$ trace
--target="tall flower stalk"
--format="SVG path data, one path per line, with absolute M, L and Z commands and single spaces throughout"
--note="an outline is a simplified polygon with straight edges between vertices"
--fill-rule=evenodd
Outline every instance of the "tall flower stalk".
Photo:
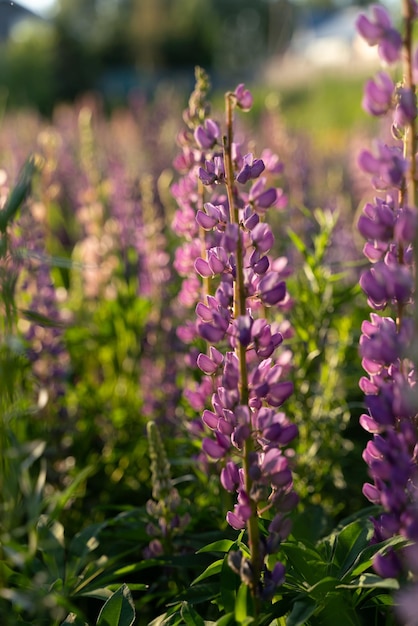
M 251 154 L 242 154 L 241 147 L 234 140 L 234 112 L 237 108 L 248 112 L 252 105 L 252 94 L 241 83 L 235 91 L 226 93 L 226 129 L 223 138 L 219 124 L 207 117 L 193 129 L 197 148 L 193 153 L 194 169 L 202 186 L 201 197 L 206 199 L 192 216 L 193 222 L 204 235 L 198 239 L 205 243 L 193 262 L 203 296 L 196 304 L 196 322 L 191 338 L 197 335 L 208 343 L 207 351 L 197 356 L 196 363 L 212 389 L 211 408 L 203 410 L 202 421 L 210 435 L 204 438 L 202 447 L 207 456 L 221 464 L 221 484 L 228 491 L 236 494 L 236 505 L 225 517 L 234 529 L 248 531 L 248 551 L 234 551 L 229 554 L 229 564 L 249 588 L 253 599 L 253 615 L 256 620 L 262 601 L 271 599 L 284 579 L 284 566 L 274 557 L 281 542 L 290 532 L 290 521 L 287 516 L 299 500 L 294 492 L 288 452 L 284 449 L 297 434 L 297 429 L 279 409 L 293 391 L 292 383 L 285 379 L 289 369 L 288 359 L 275 355 L 284 338 L 278 325 L 268 322 L 267 313 L 270 306 L 286 309 L 289 299 L 283 278 L 286 271 L 286 261 L 269 256 L 274 244 L 273 232 L 264 220 L 268 209 L 284 207 L 282 190 L 268 185 L 266 174 L 276 171 L 277 161 L 271 154 L 266 161 Z M 267 532 L 260 532 L 260 517 L 268 519 Z
M 418 540 L 417 473 L 418 434 L 416 381 L 417 343 L 417 315 L 414 300 L 416 289 L 416 247 L 415 243 L 417 220 L 416 197 L 416 121 L 417 113 L 413 63 L 412 32 L 417 7 L 412 0 L 403 0 L 403 34 L 394 27 L 386 10 L 378 4 L 372 7 L 372 20 L 362 14 L 357 21 L 358 30 L 370 45 L 377 45 L 380 57 L 388 65 L 394 65 L 403 59 L 403 79 L 396 84 L 390 74 L 383 71 L 366 83 L 363 106 L 371 114 L 390 119 L 392 140 L 388 143 L 378 142 L 376 152 L 362 151 L 359 160 L 361 168 L 372 176 L 372 183 L 378 194 L 374 201 L 366 204 L 358 224 L 359 231 L 367 240 L 363 251 L 373 266 L 361 275 L 360 283 L 368 298 L 368 303 L 375 312 L 362 326 L 360 345 L 363 366 L 367 374 L 360 382 L 369 412 L 360 417 L 362 427 L 373 436 L 363 453 L 372 481 L 364 484 L 363 493 L 371 502 L 382 506 L 383 512 L 373 520 L 375 528 L 374 541 L 378 542 L 398 534 L 412 541 Z M 374 561 L 374 569 L 383 576 L 396 577 L 409 568 L 402 554 L 391 549 L 384 553 L 378 553 Z

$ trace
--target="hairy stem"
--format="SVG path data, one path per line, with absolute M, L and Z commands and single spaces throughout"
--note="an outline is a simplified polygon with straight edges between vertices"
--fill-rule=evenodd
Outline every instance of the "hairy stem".
M 404 83 L 406 88 L 411 90 L 415 93 L 416 89 L 413 76 L 413 34 L 414 8 L 411 0 L 402 0 L 402 8 L 404 27 L 403 54 L 403 61 Z M 416 160 L 417 144 L 417 138 L 416 117 L 410 123 L 406 130 L 405 147 L 405 155 L 409 161 L 409 166 L 406 179 L 407 195 L 407 201 L 410 206 L 417 207 L 418 199 Z M 413 362 L 418 363 L 418 347 L 417 343 L 418 331 L 418 313 L 416 305 L 414 311 L 415 333 L 415 339 L 413 343 Z M 418 294 L 418 245 L 414 241 L 415 289 L 415 294 Z
M 239 219 L 238 208 L 235 201 L 234 176 L 232 158 L 233 122 L 234 94 L 226 93 L 226 115 L 227 135 L 224 139 L 224 157 L 227 193 L 228 198 L 231 223 L 239 226 Z M 260 538 L 256 503 L 251 500 L 252 514 L 247 523 L 253 578 L 251 587 L 256 617 L 259 611 L 259 606 L 258 590 L 261 571 Z M 236 258 L 236 274 L 234 286 L 234 314 L 235 318 L 246 314 L 246 300 L 244 280 L 243 256 L 243 247 L 241 234 L 239 230 Z M 249 395 L 247 366 L 246 361 L 246 348 L 238 341 L 237 353 L 240 370 L 240 401 L 243 406 L 248 406 Z M 250 475 L 250 464 L 251 456 L 254 451 L 254 441 L 251 435 L 245 442 L 243 451 L 244 461 L 245 489 L 247 494 L 251 494 L 252 482 Z

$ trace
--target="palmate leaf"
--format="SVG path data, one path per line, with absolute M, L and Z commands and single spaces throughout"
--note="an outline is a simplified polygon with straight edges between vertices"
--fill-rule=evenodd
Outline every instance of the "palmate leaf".
M 288 578 L 292 578 L 293 582 L 299 587 L 305 590 L 305 584 L 313 585 L 321 580 L 328 573 L 328 564 L 321 553 L 313 546 L 307 545 L 300 541 L 296 543 L 288 541 L 282 544 L 282 548 L 288 560 Z
M 127 585 L 123 584 L 118 590 L 114 592 L 110 598 L 108 599 L 100 612 L 96 626 L 132 626 L 135 619 L 135 609 L 131 594 Z
M 337 535 L 336 540 L 335 549 L 332 561 L 333 564 L 339 567 L 339 574 L 342 579 L 348 573 L 355 562 L 360 552 L 369 546 L 371 538 L 373 534 L 373 528 L 371 522 L 365 526 L 363 521 L 357 521 L 348 525 Z

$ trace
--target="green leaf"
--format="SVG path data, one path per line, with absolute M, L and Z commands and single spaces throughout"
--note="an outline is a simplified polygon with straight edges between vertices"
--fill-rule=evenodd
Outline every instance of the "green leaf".
M 18 182 L 9 195 L 7 199 L 4 207 L 0 212 L 0 231 L 5 232 L 9 222 L 15 215 L 22 204 L 30 193 L 31 189 L 32 179 L 35 173 L 38 169 L 38 165 L 36 162 L 35 157 L 31 156 L 25 163 L 20 172 Z
M 373 533 L 373 529 L 370 523 L 365 526 L 364 522 L 356 521 L 348 525 L 339 532 L 336 538 L 336 543 L 334 555 L 332 562 L 340 568 L 340 577 L 343 577 L 353 566 L 357 559 L 360 552 L 368 546 Z
M 351 599 L 346 595 L 342 595 L 341 592 L 335 592 L 328 595 L 322 606 L 322 610 L 319 616 L 320 623 L 329 626 L 337 624 L 344 624 L 344 626 L 362 626 L 362 621 L 352 604 Z
M 220 585 L 221 597 L 225 613 L 228 612 L 234 611 L 237 590 L 240 582 L 240 578 L 231 568 L 228 563 L 228 558 L 226 554 L 223 563 L 221 572 Z
M 39 549 L 41 550 L 44 563 L 47 567 L 49 574 L 49 582 L 51 583 L 58 579 L 64 580 L 65 576 L 65 561 L 64 538 L 64 528 L 62 524 L 56 521 L 51 520 L 45 515 L 41 515 L 37 524 L 38 540 Z
M 294 543 L 289 541 L 282 544 L 282 548 L 288 560 L 288 563 L 293 567 L 288 571 L 297 578 L 297 582 L 301 587 L 305 581 L 312 585 L 320 581 L 327 574 L 328 564 L 324 562 L 321 554 L 311 546 L 305 544 L 301 542 Z
M 70 613 L 60 625 L 61 626 L 88 626 L 88 625 L 83 619 L 79 618 L 76 614 L 72 613 Z
M 368 545 L 365 549 L 360 551 L 355 561 L 350 569 L 349 573 L 352 577 L 362 573 L 372 565 L 373 558 L 376 553 L 385 551 L 389 547 L 395 547 L 400 548 L 406 545 L 407 541 L 404 537 L 396 536 L 377 544 Z
M 363 607 L 379 606 L 383 605 L 384 606 L 393 606 L 394 604 L 394 598 L 392 594 L 380 594 L 378 595 L 373 595 L 370 599 L 370 601 L 365 603 Z
M 193 605 L 200 603 L 214 600 L 214 598 L 218 599 L 220 591 L 219 582 L 211 584 L 207 583 L 199 584 L 195 586 L 187 588 L 182 592 L 176 595 L 176 600 L 186 601 Z M 150 594 L 146 594 L 146 597 L 149 598 Z
M 135 619 L 135 609 L 131 594 L 127 585 L 123 584 L 107 601 L 103 607 L 99 615 L 96 626 L 132 626 Z
M 199 582 L 213 575 L 219 574 L 221 571 L 223 563 L 223 559 L 219 559 L 208 566 L 191 584 L 192 585 L 194 585 Z
M 305 244 L 301 238 L 291 229 L 288 229 L 288 235 L 292 242 L 302 255 L 306 258 L 307 254 L 307 250 Z
M 316 609 L 316 604 L 313 600 L 306 598 L 307 599 L 298 600 L 296 601 L 288 618 L 287 617 L 286 626 L 304 626 L 308 618 L 312 616 Z
M 197 551 L 197 553 L 206 552 L 224 552 L 222 553 L 228 552 L 231 548 L 236 542 L 231 540 L 225 539 L 221 539 L 223 540 L 216 541 L 203 547 Z
M 234 613 L 228 613 L 224 615 L 216 622 L 216 626 L 235 626 L 235 620 Z
M 307 589 L 307 593 L 311 596 L 316 599 L 321 599 L 327 595 L 331 591 L 335 589 L 340 581 L 336 578 L 332 577 L 326 577 L 314 584 L 314 585 Z
M 46 316 L 36 311 L 29 309 L 20 309 L 19 311 L 22 317 L 34 324 L 44 327 L 51 328 L 55 328 L 64 327 L 63 323 Z
M 112 595 L 111 589 L 107 587 L 101 588 L 96 588 L 92 590 L 84 592 L 74 594 L 75 596 L 94 598 L 104 601 L 107 601 Z
M 383 588 L 396 590 L 399 589 L 399 583 L 397 579 L 390 578 L 382 579 L 381 577 L 371 573 L 367 573 L 361 575 L 358 579 L 354 581 L 350 584 L 341 584 L 336 587 L 339 588 L 352 589 L 363 588 Z
M 106 522 L 103 522 L 90 525 L 75 535 L 69 545 L 66 571 L 67 581 L 71 584 L 77 585 L 81 583 L 81 588 L 85 588 L 80 576 L 81 572 L 83 580 L 89 576 L 89 571 L 83 571 L 86 565 L 97 572 L 102 571 L 103 567 L 95 563 L 88 563 L 91 553 L 99 546 L 98 536 L 103 528 L 106 526 Z M 75 586 L 75 593 L 79 587 Z
M 304 508 L 303 512 L 296 516 L 292 525 L 292 536 L 297 540 L 309 543 L 314 543 L 324 536 L 327 526 L 327 519 L 324 509 L 319 505 L 309 505 Z
M 196 612 L 192 606 L 190 606 L 188 602 L 183 602 L 181 609 L 181 615 L 186 625 L 187 626 L 204 626 L 204 621 L 200 615 Z
M 239 587 L 236 599 L 235 608 L 235 619 L 238 624 L 243 625 L 249 624 L 254 621 L 252 617 L 248 615 L 249 593 L 249 587 L 243 582 Z
M 63 510 L 67 503 L 72 498 L 82 482 L 84 482 L 87 478 L 93 474 L 95 470 L 94 466 L 91 465 L 84 468 L 73 478 L 68 488 L 61 492 L 51 499 L 50 513 L 51 517 L 57 517 L 59 513 Z

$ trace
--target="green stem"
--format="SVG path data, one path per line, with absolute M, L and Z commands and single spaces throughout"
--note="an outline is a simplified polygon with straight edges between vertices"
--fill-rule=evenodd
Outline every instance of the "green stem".
M 404 83 L 406 88 L 412 90 L 415 94 L 415 86 L 413 76 L 413 33 L 414 11 L 411 0 L 403 0 L 402 7 L 403 11 L 404 29 L 403 53 L 404 57 Z M 408 202 L 414 206 L 417 206 L 417 176 L 415 156 L 417 151 L 416 118 L 410 122 L 409 126 L 406 130 L 406 151 L 410 161 L 410 166 L 407 176 L 407 180 Z
M 226 93 L 226 117 L 227 135 L 224 139 L 224 157 L 227 193 L 229 205 L 230 221 L 239 227 L 239 215 L 238 208 L 235 202 L 235 194 L 234 175 L 232 159 L 233 123 L 233 110 L 235 99 L 233 93 Z M 258 621 L 259 607 L 259 597 L 258 590 L 261 571 L 260 539 L 258 521 L 257 507 L 255 502 L 251 500 L 251 506 L 252 512 L 247 524 L 253 579 L 250 587 L 254 603 L 255 625 Z M 234 318 L 238 317 L 246 314 L 246 300 L 244 278 L 243 255 L 243 244 L 240 230 L 239 232 L 236 255 L 236 274 L 234 286 Z M 236 350 L 239 362 L 240 374 L 240 404 L 248 407 L 249 396 L 247 364 L 246 359 L 246 348 L 239 341 Z M 252 482 L 250 475 L 250 460 L 255 448 L 252 435 L 244 442 L 243 458 L 246 494 L 251 494 Z
M 404 144 L 405 155 L 409 162 L 409 167 L 406 178 L 406 194 L 405 203 L 417 209 L 418 199 L 417 170 L 416 160 L 417 146 L 417 133 L 416 118 L 413 118 L 406 129 L 405 146 Z M 402 0 L 402 9 L 404 28 L 403 53 L 403 70 L 404 74 L 403 78 L 405 87 L 411 90 L 415 95 L 416 91 L 413 75 L 413 38 L 414 8 L 411 0 Z M 413 316 L 414 316 L 415 335 L 412 344 L 412 360 L 417 366 L 418 362 L 418 308 L 414 302 Z M 418 291 L 418 242 L 414 241 L 415 298 Z

